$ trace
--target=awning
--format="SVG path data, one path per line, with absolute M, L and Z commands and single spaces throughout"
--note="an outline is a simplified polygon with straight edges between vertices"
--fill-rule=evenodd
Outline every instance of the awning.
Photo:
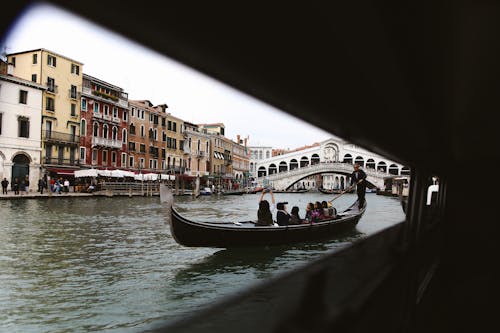
M 74 176 L 74 174 L 75 170 L 69 169 L 50 168 L 49 168 L 46 170 L 52 172 L 59 174 L 57 175 L 63 175 Z

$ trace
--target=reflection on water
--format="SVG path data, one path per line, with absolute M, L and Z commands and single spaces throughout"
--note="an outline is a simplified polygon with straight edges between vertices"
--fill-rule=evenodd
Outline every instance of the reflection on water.
M 368 209 L 355 231 L 340 238 L 320 243 L 296 244 L 292 246 L 249 248 L 235 250 L 182 247 L 175 242 L 170 234 L 164 209 L 157 198 L 58 198 L 35 200 L 0 201 L 0 331 L 17 332 L 141 332 L 154 323 L 171 320 L 204 306 L 205 302 L 253 284 L 319 257 L 325 253 L 342 247 L 357 239 L 400 221 L 404 218 L 398 200 L 368 194 Z M 254 195 L 191 198 L 176 197 L 175 206 L 190 218 L 205 221 L 230 221 L 255 219 L 258 196 Z M 277 194 L 277 200 L 304 207 L 309 201 L 331 197 L 314 194 Z M 345 208 L 354 200 L 353 196 L 345 195 L 334 202 L 338 210 Z

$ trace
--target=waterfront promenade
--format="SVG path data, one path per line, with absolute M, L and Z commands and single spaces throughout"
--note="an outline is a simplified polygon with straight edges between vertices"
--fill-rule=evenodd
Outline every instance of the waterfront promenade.
M 159 193 L 155 192 L 142 192 L 120 193 L 115 193 L 108 191 L 97 191 L 92 193 L 78 192 L 61 192 L 61 194 L 46 191 L 42 194 L 36 191 L 15 195 L 13 191 L 8 191 L 8 194 L 4 194 L 0 195 L 0 200 L 32 199 L 66 198 L 71 197 L 94 197 L 98 196 L 102 197 L 123 196 L 159 196 Z

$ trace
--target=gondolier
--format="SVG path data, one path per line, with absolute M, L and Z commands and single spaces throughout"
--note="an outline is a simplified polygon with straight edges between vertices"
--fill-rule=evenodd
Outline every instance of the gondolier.
M 358 198 L 358 203 L 360 208 L 363 207 L 364 201 L 365 201 L 366 185 L 366 179 L 367 175 L 364 171 L 360 169 L 360 165 L 356 162 L 353 167 L 354 167 L 354 170 L 351 175 L 351 179 L 350 183 L 352 188 L 355 184 L 356 186 L 356 190 Z

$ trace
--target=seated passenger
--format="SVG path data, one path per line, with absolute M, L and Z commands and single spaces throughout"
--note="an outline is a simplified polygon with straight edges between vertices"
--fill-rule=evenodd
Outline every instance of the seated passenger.
M 311 214 L 311 222 L 316 222 L 322 219 L 323 217 L 322 209 L 321 204 L 318 200 L 314 203 L 314 207 Z
M 273 219 L 273 213 L 275 200 L 272 191 L 268 191 L 271 195 L 272 203 L 272 211 L 268 201 L 263 199 L 264 194 L 268 192 L 263 190 L 259 199 L 259 208 L 257 214 L 257 219 L 256 226 L 270 226 L 274 224 Z
M 312 223 L 312 213 L 314 209 L 314 204 L 311 202 L 309 202 L 306 207 L 306 210 L 305 221 L 310 223 L 311 221 Z
M 337 217 L 336 216 L 336 209 L 332 206 L 331 202 L 329 203 L 325 201 L 322 201 L 323 214 L 325 219 L 329 219 Z
M 299 207 L 297 206 L 295 206 L 291 208 L 290 220 L 289 224 L 294 225 L 302 224 L 303 220 L 300 218 L 299 213 Z
M 276 214 L 277 219 L 276 220 L 278 225 L 281 226 L 285 226 L 289 224 L 291 218 L 289 213 L 287 212 L 286 207 L 287 202 L 279 202 L 277 205 L 277 216 Z

